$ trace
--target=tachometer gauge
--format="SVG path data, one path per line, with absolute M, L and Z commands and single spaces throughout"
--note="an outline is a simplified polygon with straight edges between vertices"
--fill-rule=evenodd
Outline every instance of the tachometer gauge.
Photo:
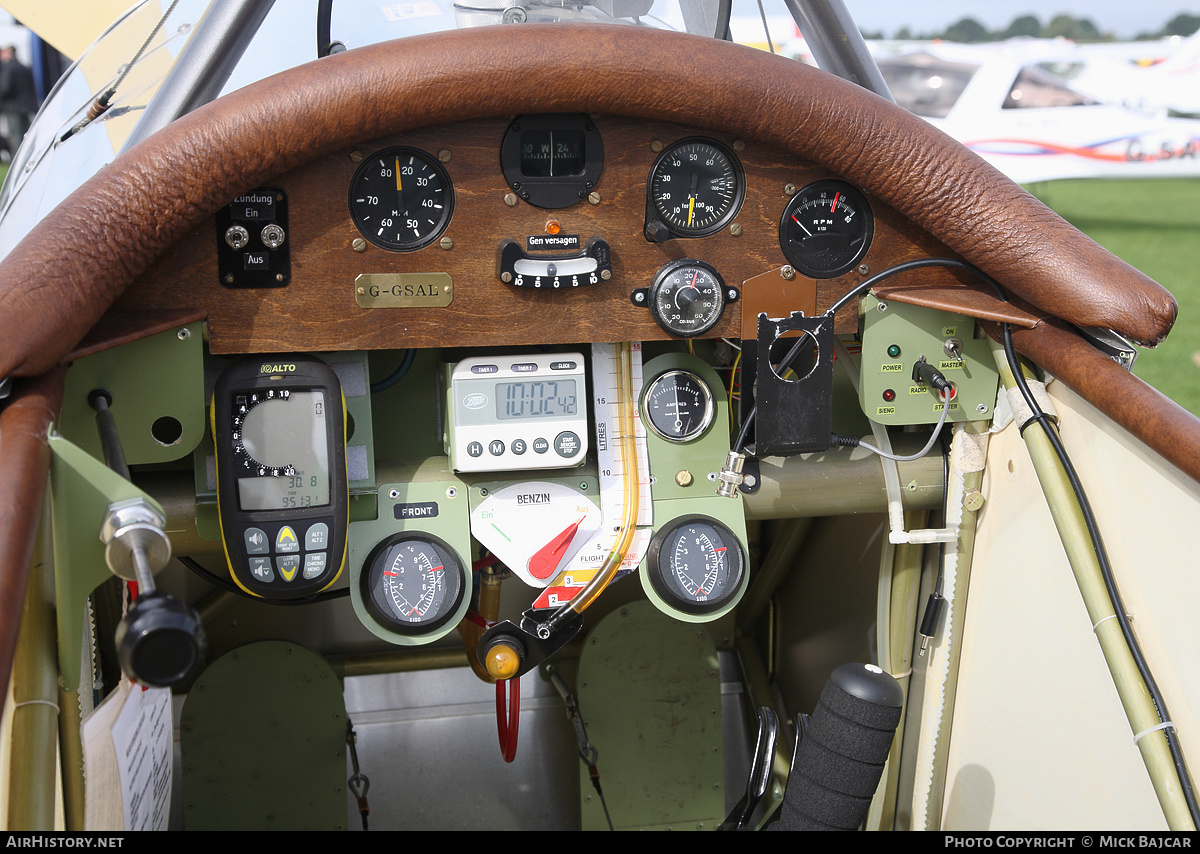
M 458 609 L 466 590 L 464 567 L 450 547 L 437 538 L 425 534 L 403 533 L 387 537 L 374 548 L 368 557 L 361 579 L 363 600 L 370 615 L 383 627 L 401 634 L 424 634 L 445 625 Z
M 454 204 L 453 188 L 448 175 L 435 158 L 417 149 L 398 147 L 378 152 L 365 159 L 354 175 L 349 188 L 349 210 L 354 224 L 366 239 L 377 246 L 392 251 L 412 251 L 428 245 L 438 238 L 450 222 Z
M 678 518 L 659 530 L 652 539 L 647 554 L 650 583 L 656 593 L 671 607 L 692 615 L 709 615 L 722 610 L 741 590 L 745 567 L 745 561 L 740 542 L 729 528 L 712 518 L 697 515 Z
M 704 435 L 713 422 L 715 415 L 715 406 L 712 392 L 706 382 L 690 371 L 672 370 L 658 376 L 646 386 L 642 401 L 645 420 L 655 434 L 668 441 L 682 443 L 692 441 Z
M 656 274 L 647 294 L 648 305 L 655 320 L 664 330 L 676 336 L 688 338 L 703 334 L 715 326 L 722 314 L 726 301 L 730 296 L 720 275 L 712 266 L 694 259 L 681 259 L 663 266 Z
M 731 150 L 716 141 L 700 138 L 689 138 L 677 142 L 665 149 L 653 164 L 648 184 L 648 213 L 658 217 L 672 235 L 679 237 L 702 237 L 714 234 L 726 226 L 739 211 L 744 195 L 744 174 L 741 164 Z
M 779 236 L 781 248 L 788 261 L 800 272 L 812 278 L 832 278 L 847 272 L 864 256 L 870 244 L 873 232 L 873 222 L 871 210 L 863 194 L 851 185 L 839 180 L 823 180 L 805 187 L 790 200 L 781 218 Z

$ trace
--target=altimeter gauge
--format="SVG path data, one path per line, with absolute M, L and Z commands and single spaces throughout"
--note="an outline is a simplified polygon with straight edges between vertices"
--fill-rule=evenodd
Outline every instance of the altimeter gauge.
M 652 167 L 648 183 L 647 235 L 656 240 L 655 228 L 661 231 L 662 226 L 650 221 L 656 217 L 673 236 L 689 238 L 707 236 L 717 233 L 731 221 L 740 209 L 744 196 L 744 174 L 741 164 L 731 150 L 716 141 L 703 138 L 688 138 L 674 143 L 663 151 Z

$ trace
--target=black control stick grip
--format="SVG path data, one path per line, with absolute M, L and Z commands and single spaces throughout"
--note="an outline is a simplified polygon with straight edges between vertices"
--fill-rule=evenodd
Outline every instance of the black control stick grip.
M 852 830 L 858 828 L 865 818 L 882 773 L 900 718 L 903 704 L 903 690 L 895 679 L 873 665 L 845 664 L 835 670 L 826 684 L 796 754 L 778 821 L 770 826 L 770 830 Z

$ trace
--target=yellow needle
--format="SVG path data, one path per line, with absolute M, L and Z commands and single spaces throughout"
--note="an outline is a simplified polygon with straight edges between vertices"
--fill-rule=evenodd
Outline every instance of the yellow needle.
M 689 204 L 688 225 L 692 225 L 695 200 L 695 196 L 689 197 Z
M 398 191 L 402 191 L 402 186 L 401 173 L 399 161 L 398 157 L 396 157 L 395 162 L 396 186 Z

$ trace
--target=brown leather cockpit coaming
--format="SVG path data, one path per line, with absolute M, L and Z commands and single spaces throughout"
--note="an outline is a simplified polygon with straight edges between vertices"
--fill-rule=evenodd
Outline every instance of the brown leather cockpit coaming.
M 1146 345 L 1162 340 L 1175 320 L 1176 302 L 1161 286 L 1088 239 L 981 159 L 922 120 L 860 88 L 797 62 L 728 43 L 647 29 L 594 25 L 553 25 L 554 56 L 547 55 L 542 25 L 452 31 L 355 49 L 296 68 L 238 90 L 185 116 L 113 161 L 40 222 L 0 265 L 0 375 L 38 375 L 63 360 L 126 287 L 157 258 L 236 195 L 347 145 L 434 124 L 531 112 L 590 112 L 677 122 L 759 141 L 825 166 L 895 209 L 1038 310 L 1083 326 L 1108 327 Z M 700 53 L 723 71 L 718 84 L 705 85 L 679 57 Z

